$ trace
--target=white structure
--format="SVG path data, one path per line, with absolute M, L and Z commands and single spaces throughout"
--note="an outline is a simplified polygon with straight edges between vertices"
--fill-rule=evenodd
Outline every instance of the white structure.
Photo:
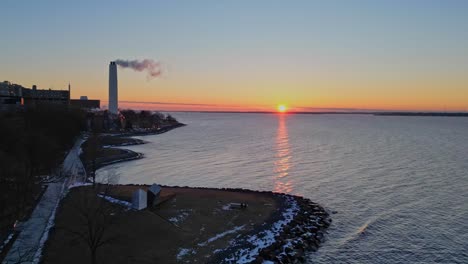
M 147 193 L 147 204 L 151 206 L 155 206 L 160 195 L 161 190 L 161 186 L 156 184 L 154 184 L 150 186 Z
M 118 112 L 118 91 L 117 72 L 117 67 L 116 62 L 112 61 L 111 60 L 109 67 L 109 112 L 115 114 L 119 113 Z
M 147 206 L 147 194 L 144 190 L 140 189 L 139 189 L 133 193 L 132 200 L 132 207 L 137 210 L 141 210 L 146 208 Z

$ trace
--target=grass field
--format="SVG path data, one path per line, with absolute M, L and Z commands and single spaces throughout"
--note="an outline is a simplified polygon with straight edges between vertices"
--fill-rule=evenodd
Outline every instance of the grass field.
M 271 215 L 278 209 L 276 196 L 266 193 L 241 192 L 220 190 L 163 187 L 160 199 L 165 201 L 154 207 L 139 211 L 131 210 L 123 206 L 108 202 L 101 198 L 96 198 L 96 191 L 91 186 L 72 189 L 62 203 L 56 219 L 56 228 L 48 240 L 43 263 L 90 263 L 90 251 L 83 239 L 78 239 L 74 234 L 79 232 L 86 233 L 87 227 L 82 220 L 82 213 L 84 209 L 94 213 L 99 203 L 105 206 L 105 212 L 108 216 L 109 226 L 104 237 L 113 239 L 97 250 L 97 263 L 208 263 L 236 241 L 236 237 L 250 233 L 270 220 Z M 138 188 L 146 189 L 146 186 L 119 186 L 105 190 L 108 196 L 124 201 L 130 201 L 131 195 Z M 229 206 L 230 203 L 247 203 L 248 207 L 244 209 L 234 209 Z M 83 201 L 88 201 L 88 207 L 83 206 Z

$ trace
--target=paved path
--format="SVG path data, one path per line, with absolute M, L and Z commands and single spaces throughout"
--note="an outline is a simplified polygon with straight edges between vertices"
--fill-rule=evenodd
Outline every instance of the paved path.
M 49 229 L 53 224 L 55 215 L 55 211 L 64 193 L 64 189 L 77 182 L 83 182 L 86 178 L 86 173 L 79 157 L 81 144 L 85 141 L 81 138 L 76 141 L 74 146 L 68 154 L 63 163 L 62 172 L 65 177 L 58 181 L 53 183 L 49 183 L 47 189 L 28 220 L 21 224 L 21 230 L 11 249 L 9 251 L 2 264 L 31 263 L 38 263 L 42 253 L 42 247 L 47 238 Z
M 81 138 L 76 141 L 74 147 L 70 151 L 67 156 L 64 160 L 62 167 L 62 171 L 66 176 L 65 181 L 66 179 L 66 187 L 77 182 L 86 182 L 86 172 L 84 167 L 79 156 L 81 152 L 81 145 L 85 139 Z

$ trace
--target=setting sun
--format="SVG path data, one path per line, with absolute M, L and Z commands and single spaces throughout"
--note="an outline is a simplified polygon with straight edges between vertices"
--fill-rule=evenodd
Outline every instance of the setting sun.
M 284 113 L 282 112 L 286 112 L 287 108 L 285 105 L 281 104 L 282 105 L 278 105 L 277 109 L 279 110 L 277 111 Z

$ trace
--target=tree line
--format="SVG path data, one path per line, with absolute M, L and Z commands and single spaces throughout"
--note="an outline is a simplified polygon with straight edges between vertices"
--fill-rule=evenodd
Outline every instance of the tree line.
M 122 117 L 121 122 L 120 128 L 127 130 L 138 128 L 142 128 L 149 129 L 159 128 L 170 125 L 176 124 L 177 120 L 170 115 L 165 115 L 159 112 L 154 112 L 143 110 L 137 112 L 133 110 L 128 109 L 126 110 L 121 110 L 120 112 Z
M 13 222 L 24 217 L 28 210 L 34 206 L 35 199 L 41 191 L 42 183 L 48 179 L 45 175 L 51 175 L 53 170 L 62 162 L 67 152 L 73 144 L 75 139 L 85 127 L 85 113 L 78 109 L 70 109 L 52 105 L 48 105 L 19 111 L 0 113 L 0 237 L 11 227 Z

